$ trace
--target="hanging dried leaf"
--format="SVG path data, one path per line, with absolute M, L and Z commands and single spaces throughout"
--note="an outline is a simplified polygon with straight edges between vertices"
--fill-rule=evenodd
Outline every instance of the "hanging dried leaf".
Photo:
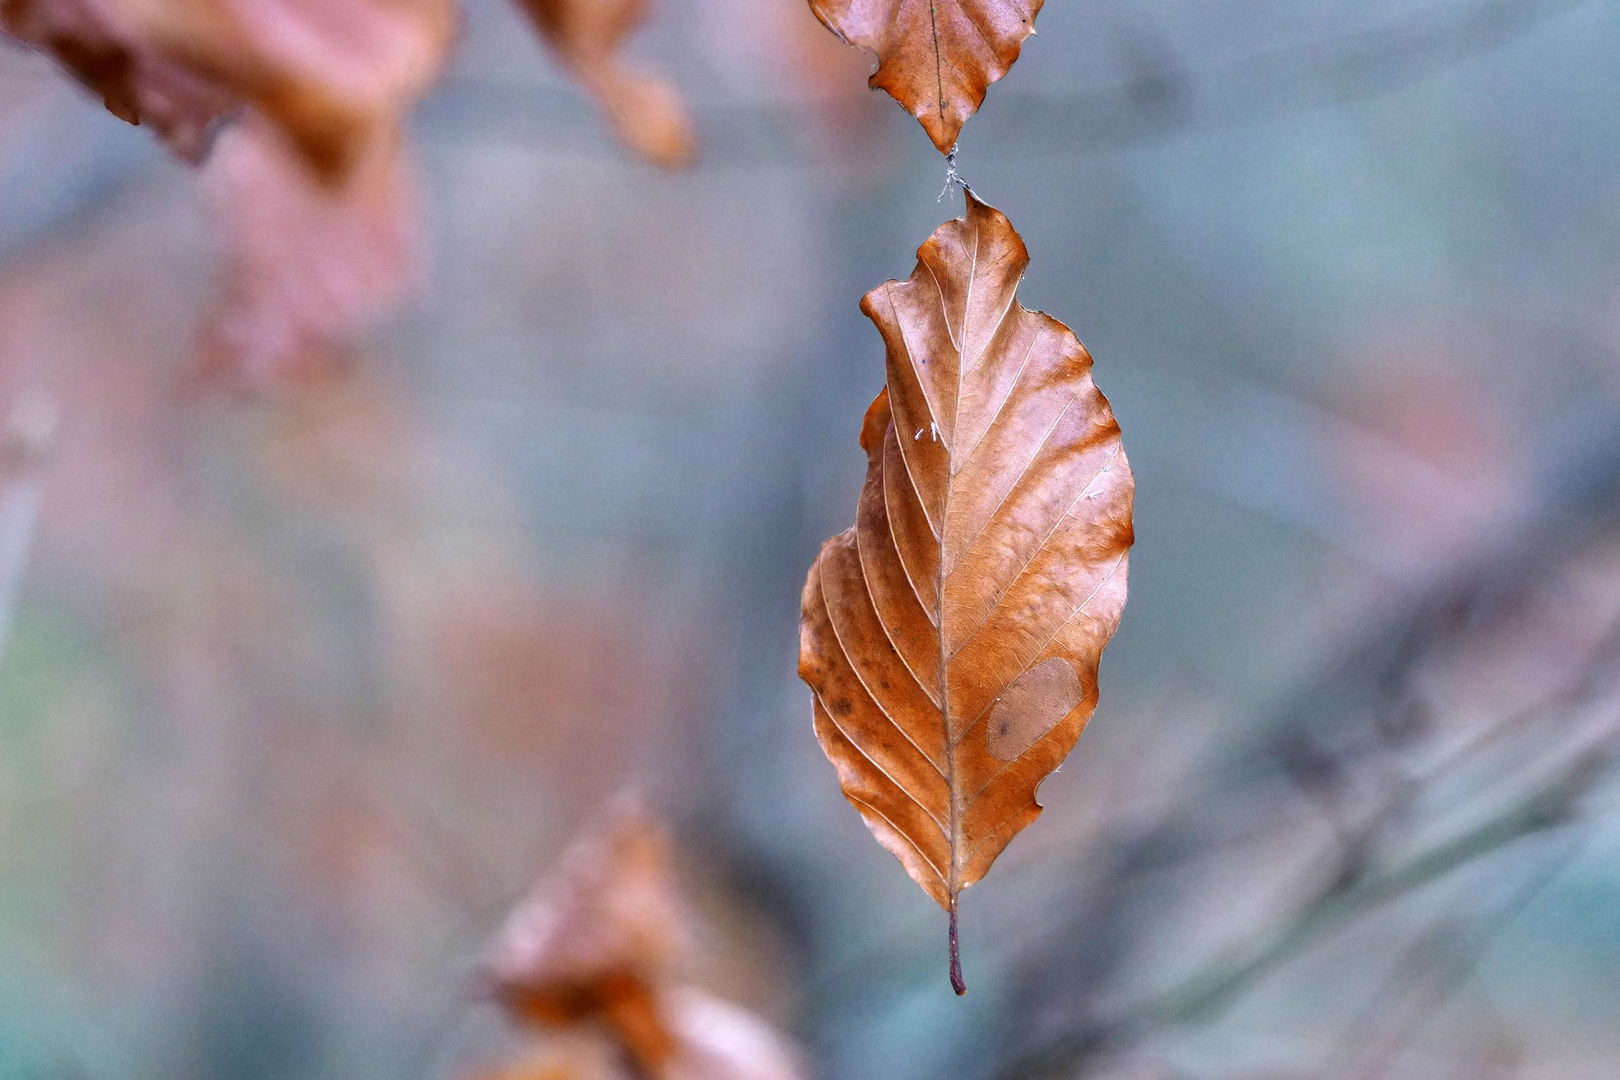
M 125 10 L 135 37 L 186 69 L 242 97 L 279 128 L 321 179 L 336 183 L 366 154 L 374 138 L 397 127 L 407 110 L 436 77 L 452 43 L 455 20 L 452 0 L 185 0 L 110 0 Z
M 378 135 L 341 181 L 327 186 L 318 182 L 274 133 L 260 123 L 248 123 L 226 134 L 203 179 L 225 235 L 227 265 L 224 291 L 202 334 L 202 364 L 207 373 L 260 389 L 280 389 L 315 382 L 330 374 L 360 333 L 389 312 L 414 283 L 416 267 L 414 202 L 398 135 Z
M 555 878 L 512 914 L 487 965 L 502 1002 L 516 1017 L 553 1026 L 601 1019 L 614 1031 L 644 1070 L 657 1074 L 675 1054 L 675 1040 L 658 1002 L 658 987 L 687 946 L 684 925 L 670 872 L 667 840 L 653 821 L 641 811 L 621 809 L 601 834 L 582 840 L 567 853 Z
M 989 84 L 1003 77 L 1019 56 L 1022 42 L 1034 32 L 1034 21 L 1045 0 L 809 0 L 817 17 L 845 42 L 873 49 L 880 65 L 868 82 L 872 88 L 885 90 L 920 121 L 941 154 L 953 148 L 965 120 L 979 109 Z
M 219 120 L 243 104 L 251 105 L 280 129 L 320 178 L 334 183 L 343 178 L 379 134 L 394 127 L 438 73 L 453 39 L 454 0 L 111 0 L 0 0 L 0 28 L 51 54 L 104 99 L 109 111 L 133 124 L 151 124 L 181 157 L 194 162 L 205 156 L 211 132 Z
M 514 1018 L 548 1028 L 568 1030 L 591 1024 L 604 1025 L 622 1049 L 634 1075 L 659 1080 L 801 1080 L 796 1053 L 781 1036 L 752 1013 L 675 981 L 676 968 L 689 947 L 682 907 L 671 874 L 668 840 L 649 815 L 632 806 L 622 807 L 599 833 L 585 838 L 567 851 L 557 875 L 511 915 L 485 968 L 500 1000 Z M 561 1048 L 541 1060 L 547 1069 L 567 1066 L 582 1076 L 598 1076 L 601 1066 Z
M 585 88 L 595 97 L 620 137 L 631 148 L 659 166 L 673 168 L 687 165 L 694 155 L 695 141 L 691 121 L 677 92 L 667 81 L 624 68 L 618 55 L 623 40 L 644 20 L 651 0 L 518 0 L 544 39 Z
M 245 105 L 254 109 L 205 179 L 226 235 L 227 273 L 224 295 L 202 334 L 203 369 L 260 388 L 284 388 L 328 373 L 356 336 L 403 298 L 416 276 L 413 206 L 401 149 L 400 118 L 437 72 L 451 43 L 452 0 L 9 0 L 0 0 L 0 25 L 56 55 L 106 98 L 109 109 L 132 123 L 151 122 L 183 158 L 201 159 L 221 116 Z
M 956 896 L 983 876 L 1012 837 L 1040 814 L 1035 788 L 1067 755 L 1097 704 L 1097 664 L 1124 606 L 1134 484 L 1110 407 L 1091 379 L 1091 357 L 1066 326 L 1017 302 L 1015 291 L 1029 256 L 1006 217 L 968 193 L 966 215 L 941 227 L 918 252 L 920 262 L 909 281 L 887 283 L 865 296 L 862 308 L 881 330 L 887 349 L 887 386 L 868 411 L 860 438 L 870 464 L 854 527 L 826 542 L 808 577 L 803 599 L 800 674 L 815 692 L 815 728 L 845 791 L 879 841 L 951 915 L 952 982 L 963 993 L 955 949 Z
M 0 0 L 0 29 L 52 56 L 81 82 L 102 97 L 108 111 L 131 124 L 151 126 L 179 157 L 195 164 L 205 156 L 217 123 L 240 104 L 240 97 L 228 87 L 199 76 L 134 39 L 128 27 L 116 21 L 117 9 L 99 0 Z

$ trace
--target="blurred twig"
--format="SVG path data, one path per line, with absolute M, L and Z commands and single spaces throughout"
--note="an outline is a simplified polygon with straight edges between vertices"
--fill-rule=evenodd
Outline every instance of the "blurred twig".
M 1256 940 L 1228 951 L 1181 983 L 1151 999 L 1127 1006 L 1113 1017 L 1080 1027 L 1014 1060 L 996 1073 L 998 1080 L 1040 1080 L 1065 1073 L 1093 1055 L 1126 1047 L 1160 1030 L 1202 1018 L 1220 1009 L 1271 971 L 1331 931 L 1384 904 L 1408 894 L 1517 841 L 1566 823 L 1575 802 L 1613 761 L 1615 750 L 1612 746 L 1528 791 L 1495 817 L 1388 868 L 1349 878 L 1332 880 L 1285 921 Z
M 1499 815 L 1388 869 L 1331 883 L 1288 922 L 1259 943 L 1235 950 L 1171 991 L 1135 1009 L 1117 1024 L 1127 1029 L 1164 1026 L 1198 1018 L 1218 1008 L 1310 942 L 1352 918 L 1428 884 L 1473 861 L 1493 853 L 1514 842 L 1566 823 L 1575 802 L 1612 762 L 1615 751 L 1611 748 L 1576 762 L 1568 772 L 1557 774 L 1516 800 Z
M 15 405 L 0 434 L 0 654 L 3 654 L 35 524 L 38 502 L 37 469 L 55 429 L 55 411 L 49 400 L 39 397 L 25 397 Z
M 1001 1080 L 1031 1080 L 1082 1070 L 1101 1055 L 1128 1051 L 1159 1032 L 1210 1017 L 1335 929 L 1524 839 L 1578 820 L 1583 797 L 1612 774 L 1620 755 L 1620 615 L 1612 603 L 1570 617 L 1572 595 L 1593 590 L 1593 573 L 1610 583 L 1620 570 L 1620 440 L 1605 422 L 1540 490 L 1544 501 L 1514 535 L 1437 582 L 1369 631 L 1206 777 L 1208 783 L 1174 800 L 1165 816 L 1137 832 L 1124 831 L 1101 844 L 1080 873 L 1109 882 L 1098 901 L 1079 907 L 1060 933 L 1074 941 L 1104 933 L 1163 936 L 1163 916 L 1139 915 L 1142 883 L 1233 841 L 1230 822 L 1273 818 L 1289 787 L 1330 821 L 1329 842 L 1339 850 L 1310 856 L 1303 896 L 1241 943 L 1218 953 L 1181 981 L 1155 995 L 1088 1012 L 1120 970 L 1114 953 L 1081 970 L 1081 1011 L 1063 1031 L 1038 1041 L 994 1074 Z M 1446 707 L 1426 702 L 1425 687 L 1450 670 L 1453 682 L 1478 683 L 1506 654 L 1529 666 L 1537 680 L 1481 712 L 1402 719 L 1407 710 Z M 1472 810 L 1466 825 L 1454 824 L 1458 806 Z M 1473 807 L 1481 791 L 1491 794 L 1493 805 Z
M 1589 830 L 1579 830 L 1558 857 L 1535 869 L 1528 880 L 1518 885 L 1505 902 L 1471 928 L 1459 928 L 1455 919 L 1447 918 L 1420 937 L 1399 960 L 1378 992 L 1370 997 L 1360 1016 L 1352 1023 L 1338 1055 L 1338 1061 L 1324 1069 L 1327 1076 L 1344 1076 L 1352 1080 L 1375 1080 L 1384 1075 L 1430 1019 L 1454 999 L 1471 978 L 1488 944 L 1549 885 L 1583 847 Z M 1414 999 L 1410 1007 L 1391 1024 L 1380 1025 L 1392 1002 L 1402 997 Z

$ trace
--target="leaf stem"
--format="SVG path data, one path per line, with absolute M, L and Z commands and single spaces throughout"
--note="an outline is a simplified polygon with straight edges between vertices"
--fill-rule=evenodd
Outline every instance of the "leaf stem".
M 967 991 L 961 968 L 958 929 L 957 901 L 954 895 L 950 901 L 949 916 L 949 928 L 948 932 L 949 950 L 950 981 L 953 989 L 958 996 L 963 996 Z

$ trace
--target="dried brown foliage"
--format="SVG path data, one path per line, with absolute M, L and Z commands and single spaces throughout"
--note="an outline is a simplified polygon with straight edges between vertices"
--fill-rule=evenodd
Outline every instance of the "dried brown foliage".
M 117 8 L 95 0 L 5 0 L 0 5 L 0 29 L 48 53 L 101 98 L 110 112 L 131 124 L 149 124 L 179 157 L 194 163 L 205 157 L 216 124 L 237 106 L 239 99 L 231 90 L 193 72 L 132 35 Z
M 512 913 L 485 968 L 500 1001 L 515 1020 L 566 1033 L 592 1024 L 608 1031 L 633 1076 L 665 1080 L 795 1080 L 800 1072 L 787 1043 L 754 1015 L 681 983 L 679 964 L 690 947 L 683 908 L 672 877 L 670 843 L 655 821 L 634 806 L 621 806 L 598 833 L 585 837 L 568 851 L 554 877 Z M 600 1056 L 564 1045 L 505 1075 L 611 1077 L 619 1072 Z
M 854 527 L 826 542 L 804 588 L 800 673 L 815 693 L 816 731 L 849 800 L 918 884 L 952 914 L 952 983 L 963 992 L 955 957 L 955 907 L 958 893 L 981 878 L 1013 836 L 1039 816 L 1036 787 L 1067 755 L 1096 706 L 1098 661 L 1124 607 L 1134 484 L 1111 409 L 1091 380 L 1091 357 L 1066 326 L 1018 303 L 1015 292 L 1029 256 L 1005 216 L 968 193 L 966 216 L 943 225 L 919 251 L 919 265 L 907 282 L 890 282 L 867 294 L 861 309 L 878 325 L 887 346 L 887 385 L 867 413 L 861 437 L 870 464 Z
M 981 107 L 988 85 L 1004 76 L 1018 57 L 1022 43 L 1031 33 L 1043 0 L 809 0 L 817 17 L 844 41 L 874 50 L 880 63 L 868 84 L 887 92 L 918 119 L 941 154 L 952 150 L 964 121 Z
M 318 183 L 276 135 L 260 123 L 249 123 L 227 133 L 203 180 L 223 233 L 227 265 L 223 292 L 202 333 L 203 370 L 255 388 L 282 388 L 326 377 L 350 340 L 389 312 L 415 281 L 416 218 L 411 180 L 398 135 L 391 133 L 375 137 L 338 183 Z
M 182 156 L 195 161 L 206 151 L 209 131 L 220 117 L 249 105 L 280 129 L 315 173 L 328 183 L 340 180 L 365 153 L 374 136 L 396 124 L 437 75 L 451 44 L 454 21 L 451 0 L 184 0 L 7 0 L 0 22 L 9 33 L 48 52 L 103 97 L 110 111 L 133 124 L 151 123 Z
M 488 964 L 503 1003 L 517 1018 L 558 1025 L 600 1018 L 612 1028 L 641 1066 L 649 1071 L 661 1070 L 675 1053 L 674 1038 L 658 1011 L 654 990 L 686 947 L 684 926 L 670 873 L 667 841 L 650 820 L 627 812 L 602 836 L 569 851 L 552 884 L 513 913 Z
M 414 215 L 403 156 L 402 119 L 443 68 L 453 42 L 457 12 L 452 0 L 0 0 L 0 29 L 52 56 L 103 99 L 110 112 L 133 124 L 148 124 L 185 161 L 202 162 L 224 120 L 243 114 L 248 119 L 207 179 L 226 238 L 226 290 L 202 335 L 202 368 L 244 386 L 281 389 L 326 376 L 359 335 L 405 296 L 414 274 Z M 675 91 L 666 82 L 625 70 L 616 55 L 622 40 L 645 16 L 647 0 L 531 0 L 523 5 L 564 63 L 598 100 L 626 143 L 661 166 L 683 165 L 693 154 L 692 126 Z
M 696 147 L 691 121 L 677 93 L 667 81 L 627 69 L 620 61 L 619 51 L 624 39 L 645 19 L 650 0 L 518 0 L 543 37 L 582 85 L 593 95 L 623 141 L 652 162 L 671 169 L 691 162 Z
M 237 0 L 119 0 L 130 16 L 137 40 L 149 42 L 165 56 L 240 97 L 280 129 L 319 177 L 330 182 L 344 177 L 367 152 L 373 139 L 394 130 L 408 109 L 437 76 L 453 39 L 454 9 L 450 0 Z
M 104 99 L 112 112 L 131 123 L 152 125 L 181 157 L 201 161 L 222 118 L 245 111 L 248 116 L 206 178 L 224 232 L 228 269 L 224 294 L 202 335 L 202 368 L 254 387 L 281 387 L 327 371 L 330 360 L 404 294 L 412 276 L 414 218 L 401 157 L 403 115 L 437 75 L 452 43 L 452 0 L 68 0 L 9 0 L 0 13 L 4 29 L 55 56 Z

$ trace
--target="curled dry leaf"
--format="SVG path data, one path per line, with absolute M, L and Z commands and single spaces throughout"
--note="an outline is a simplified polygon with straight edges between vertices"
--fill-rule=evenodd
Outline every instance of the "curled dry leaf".
M 676 970 L 689 945 L 681 903 L 671 874 L 669 841 L 646 812 L 621 806 L 602 830 L 576 843 L 565 855 L 557 874 L 511 914 L 485 967 L 499 999 L 514 1019 L 564 1031 L 592 1022 L 606 1027 L 620 1046 L 634 1074 L 659 1080 L 800 1080 L 796 1053 L 778 1033 L 750 1012 L 676 981 Z M 587 1078 L 601 1074 L 600 1064 L 562 1048 L 543 1059 L 547 1068 L 568 1068 Z
M 596 1020 L 605 1022 L 643 1070 L 659 1075 L 675 1054 L 675 1039 L 658 999 L 659 988 L 686 947 L 684 925 L 670 871 L 667 839 L 645 812 L 621 808 L 603 832 L 571 847 L 554 879 L 512 914 L 487 965 L 501 1001 L 515 1017 L 548 1025 L 564 1025 Z
M 148 43 L 138 42 L 125 20 L 121 20 L 118 0 L 0 0 L 0 29 L 50 55 L 102 99 L 109 112 L 131 124 L 151 126 L 178 156 L 195 164 L 204 157 L 218 122 L 238 106 L 241 98 L 231 88 L 201 76 L 165 56 Z
M 452 0 L 0 0 L 0 26 L 60 58 L 127 121 L 152 124 L 183 158 L 201 160 L 221 116 L 245 106 L 255 110 L 205 179 L 226 233 L 228 266 L 226 292 L 203 334 L 203 368 L 261 388 L 302 381 L 328 370 L 332 356 L 406 294 L 415 274 L 413 212 L 400 146 L 400 118 L 440 69 L 453 37 Z
M 604 1020 L 646 1072 L 658 1074 L 675 1054 L 675 1040 L 657 1000 L 658 989 L 686 947 L 684 925 L 669 865 L 668 841 L 656 825 L 643 811 L 621 810 L 602 833 L 580 842 L 567 852 L 556 876 L 511 915 L 487 966 L 501 1000 L 515 1017 L 559 1026 L 590 1020 Z
M 597 101 L 624 142 L 647 159 L 666 168 L 682 167 L 692 160 L 696 145 L 691 121 L 677 92 L 665 80 L 626 69 L 618 56 L 623 41 L 645 18 L 650 0 L 519 0 L 546 42 Z
M 941 154 L 953 148 L 964 121 L 981 107 L 988 85 L 1004 76 L 1019 56 L 1022 43 L 1034 30 L 1035 18 L 1045 0 L 809 0 L 815 15 L 844 41 L 872 49 L 880 64 L 868 82 L 872 88 L 885 90 L 920 121 Z
M 417 272 L 414 202 L 399 135 L 379 132 L 340 182 L 321 185 L 273 132 L 261 123 L 249 123 L 225 134 L 203 180 L 225 238 L 227 266 L 223 293 L 201 334 L 203 371 L 261 389 L 307 384 L 329 373 L 354 336 L 388 312 L 409 291 Z
M 941 227 L 919 251 L 919 263 L 909 281 L 887 283 L 867 295 L 862 306 L 887 343 L 887 386 L 868 411 L 860 438 L 870 463 L 854 526 L 826 542 L 808 577 L 803 598 L 800 674 L 814 691 L 815 729 L 848 797 L 877 838 L 951 915 L 952 982 L 963 993 L 955 948 L 956 896 L 983 876 L 1011 838 L 1039 815 L 1036 788 L 1070 751 L 1097 703 L 1097 664 L 1124 606 L 1134 484 L 1110 407 L 1091 379 L 1091 357 L 1067 327 L 1018 303 L 1015 292 L 1029 256 L 1006 217 L 968 193 L 966 215 Z
M 337 183 L 364 154 L 378 133 L 391 129 L 437 74 L 450 48 L 455 23 L 452 0 L 97 0 L 0 0 L 0 28 L 51 54 L 102 97 L 110 111 L 132 124 L 150 123 L 181 157 L 197 162 L 204 155 L 215 123 L 241 105 L 253 106 L 283 133 L 322 180 Z
M 240 96 L 268 119 L 296 146 L 305 162 L 325 181 L 337 182 L 367 153 L 375 137 L 396 127 L 407 110 L 436 77 L 452 43 L 455 20 L 452 0 L 107 0 L 125 8 L 134 36 L 184 68 Z

